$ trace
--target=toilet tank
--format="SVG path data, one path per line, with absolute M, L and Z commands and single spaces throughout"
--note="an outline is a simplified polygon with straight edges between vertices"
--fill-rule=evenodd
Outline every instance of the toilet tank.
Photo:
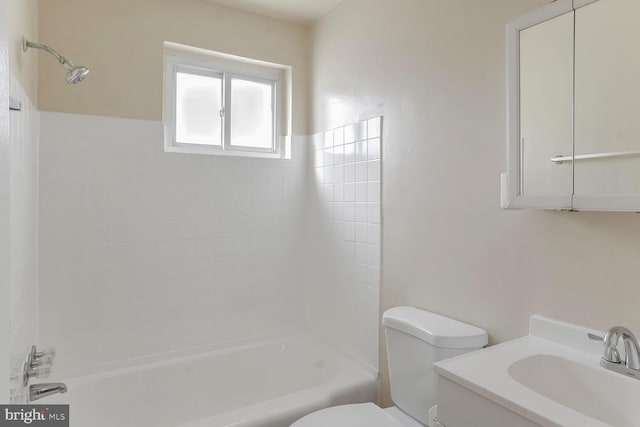
M 387 310 L 383 315 L 382 322 L 385 329 L 388 362 L 390 379 L 391 397 L 396 406 L 423 424 L 427 425 L 429 409 L 436 404 L 436 375 L 433 370 L 433 364 L 438 361 L 480 349 L 488 344 L 488 335 L 483 329 L 442 316 L 412 307 L 398 307 Z

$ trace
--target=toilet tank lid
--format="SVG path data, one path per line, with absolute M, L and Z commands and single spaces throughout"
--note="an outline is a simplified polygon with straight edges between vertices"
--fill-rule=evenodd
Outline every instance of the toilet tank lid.
M 411 335 L 432 345 L 443 348 L 481 348 L 488 344 L 488 336 L 486 331 L 478 327 L 413 307 L 395 307 L 384 312 L 382 320 L 383 327 L 395 329 Z

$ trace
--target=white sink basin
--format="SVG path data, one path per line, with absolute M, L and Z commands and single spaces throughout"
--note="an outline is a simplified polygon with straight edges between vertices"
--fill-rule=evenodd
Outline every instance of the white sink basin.
M 503 426 L 634 427 L 640 426 L 640 380 L 602 368 L 599 363 L 603 353 L 603 343 L 588 340 L 587 334 L 592 333 L 601 336 L 601 332 L 545 318 L 533 316 L 529 335 L 500 345 L 440 362 L 434 365 L 439 378 L 438 405 L 445 425 L 460 427 Z M 473 414 L 470 420 L 465 419 L 465 406 Z
M 619 427 L 632 427 L 640 425 L 640 381 L 624 377 L 623 375 L 607 371 L 599 366 L 589 366 L 561 357 L 543 354 L 526 357 L 513 363 L 508 369 L 509 375 L 519 383 L 541 395 L 573 410 L 611 425 Z

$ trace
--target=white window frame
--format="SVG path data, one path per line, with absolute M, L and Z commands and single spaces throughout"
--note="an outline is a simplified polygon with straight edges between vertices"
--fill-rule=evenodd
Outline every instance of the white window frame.
M 280 65 L 177 44 L 164 42 L 164 83 L 163 110 L 164 142 L 165 152 L 197 154 L 278 158 L 286 158 L 289 152 L 291 121 L 291 67 Z M 178 72 L 211 77 L 221 77 L 223 82 L 223 104 L 221 112 L 222 130 L 222 146 L 178 142 L 176 136 L 176 77 Z M 237 79 L 269 84 L 272 88 L 273 134 L 273 145 L 269 148 L 262 148 L 234 145 L 231 136 L 231 107 L 233 100 L 231 96 L 231 81 Z

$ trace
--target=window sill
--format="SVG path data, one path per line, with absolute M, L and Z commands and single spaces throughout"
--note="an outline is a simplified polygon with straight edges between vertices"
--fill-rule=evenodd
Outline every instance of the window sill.
M 167 153 L 206 155 L 232 157 L 260 158 L 265 159 L 291 159 L 291 137 L 283 137 L 281 140 L 279 153 L 270 153 L 253 151 L 231 150 L 226 150 L 215 148 L 200 147 L 195 145 L 183 145 L 179 146 L 169 145 L 165 145 L 164 150 Z

